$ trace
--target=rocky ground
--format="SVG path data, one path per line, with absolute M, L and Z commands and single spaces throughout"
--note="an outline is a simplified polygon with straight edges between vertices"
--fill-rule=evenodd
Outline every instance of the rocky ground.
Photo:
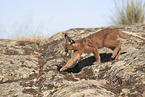
M 145 32 L 145 24 L 136 24 L 132 25 L 121 25 L 108 27 L 106 28 L 115 28 L 119 29 L 123 31 L 132 32 L 133 34 L 132 39 L 123 39 L 119 38 L 122 42 L 122 52 L 117 61 L 110 61 L 110 59 L 112 52 L 110 49 L 106 48 L 100 49 L 99 51 L 101 58 L 101 63 L 95 65 L 92 63 L 96 60 L 92 54 L 81 54 L 81 60 L 77 62 L 74 67 L 70 68 L 63 72 L 59 72 L 59 70 L 70 58 L 72 53 L 70 51 L 68 55 L 64 55 L 64 48 L 63 50 L 64 40 L 63 35 L 67 32 L 69 36 L 75 39 L 80 39 L 96 32 L 107 27 L 98 28 L 77 28 L 62 32 L 58 33 L 47 40 L 35 42 L 31 41 L 21 41 L 7 40 L 1 39 L 0 42 L 0 91 L 1 97 L 62 97 L 144 97 L 145 93 Z

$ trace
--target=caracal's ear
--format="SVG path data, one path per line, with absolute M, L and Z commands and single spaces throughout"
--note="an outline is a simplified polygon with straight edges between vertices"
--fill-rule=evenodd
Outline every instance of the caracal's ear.
M 75 41 L 68 36 L 66 32 L 64 35 L 64 37 L 66 41 L 66 43 L 72 44 L 71 45 L 75 43 Z

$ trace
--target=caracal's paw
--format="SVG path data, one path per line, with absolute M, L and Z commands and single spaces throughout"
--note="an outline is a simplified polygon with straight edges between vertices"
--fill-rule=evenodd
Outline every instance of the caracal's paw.
M 113 56 L 111 56 L 110 61 L 116 60 L 115 59 L 115 57 Z
M 67 69 L 68 68 L 63 67 L 58 71 L 63 71 Z
M 95 66 L 95 64 L 99 64 L 101 62 L 99 61 L 93 63 Z

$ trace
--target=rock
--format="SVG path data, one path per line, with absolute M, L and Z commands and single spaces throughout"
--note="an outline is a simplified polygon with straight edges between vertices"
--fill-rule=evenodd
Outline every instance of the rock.
M 68 87 L 61 88 L 51 96 L 55 97 L 59 97 L 57 96 L 63 97 L 61 96 L 66 97 L 79 97 L 83 96 L 88 97 L 86 96 L 95 97 L 102 97 L 100 96 L 109 97 L 115 97 L 115 94 L 110 92 L 110 91 L 105 90 L 107 89 L 101 88 L 107 83 L 103 80 L 97 81 L 93 80 L 89 80 L 85 81 L 87 80 L 81 80 L 83 81 L 79 81 L 75 83 L 72 83 L 71 86 L 66 86 Z
M 66 32 L 74 39 L 80 39 L 96 32 L 107 27 L 97 28 L 76 28 L 68 30 L 69 31 L 60 32 L 55 35 L 44 41 L 21 41 L 7 40 L 1 39 L 0 42 L 0 92 L 1 96 L 11 97 L 15 96 L 22 97 L 34 97 L 32 96 L 39 97 L 72 97 L 76 96 L 77 97 L 81 96 L 90 97 L 120 97 L 124 96 L 135 97 L 143 97 L 145 93 L 145 40 L 143 40 L 144 34 L 145 32 L 144 30 L 145 26 L 144 24 L 134 24 L 132 25 L 120 25 L 108 27 L 109 28 L 116 28 L 121 30 L 130 32 L 134 33 L 131 39 L 123 39 L 119 38 L 122 42 L 122 53 L 116 61 L 110 60 L 112 53 L 111 49 L 105 48 L 99 49 L 101 59 L 101 63 L 97 64 L 93 64 L 95 61 L 95 57 L 91 54 L 82 54 L 81 59 L 74 64 L 74 67 L 68 69 L 62 72 L 59 72 L 60 68 L 65 65 L 67 61 L 71 58 L 72 52 L 70 51 L 66 56 L 63 48 L 64 46 L 64 41 L 63 36 Z

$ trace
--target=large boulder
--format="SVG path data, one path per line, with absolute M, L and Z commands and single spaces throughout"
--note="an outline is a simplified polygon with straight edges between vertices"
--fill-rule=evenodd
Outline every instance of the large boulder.
M 58 33 L 46 40 L 40 41 L 23 41 L 5 40 L 1 39 L 0 44 L 1 48 L 0 49 L 0 92 L 1 96 L 10 97 L 34 97 L 32 96 L 41 97 L 101 97 L 114 97 L 118 96 L 123 97 L 127 96 L 130 97 L 143 97 L 145 94 L 145 24 L 135 24 L 133 25 L 121 25 L 108 27 L 96 28 L 76 28 L 61 32 Z M 109 48 L 103 48 L 99 50 L 101 58 L 101 64 L 93 64 L 95 57 L 91 54 L 81 54 L 81 60 L 77 61 L 74 67 L 68 69 L 63 72 L 59 72 L 59 69 L 66 64 L 66 63 L 71 57 L 72 52 L 70 51 L 66 56 L 63 48 L 64 46 L 64 33 L 68 33 L 68 35 L 74 39 L 79 39 L 83 38 L 100 30 L 106 28 L 116 28 L 124 31 L 133 33 L 131 39 L 123 39 L 119 38 L 122 42 L 122 52 L 118 59 L 111 61 L 110 59 L 112 52 Z

